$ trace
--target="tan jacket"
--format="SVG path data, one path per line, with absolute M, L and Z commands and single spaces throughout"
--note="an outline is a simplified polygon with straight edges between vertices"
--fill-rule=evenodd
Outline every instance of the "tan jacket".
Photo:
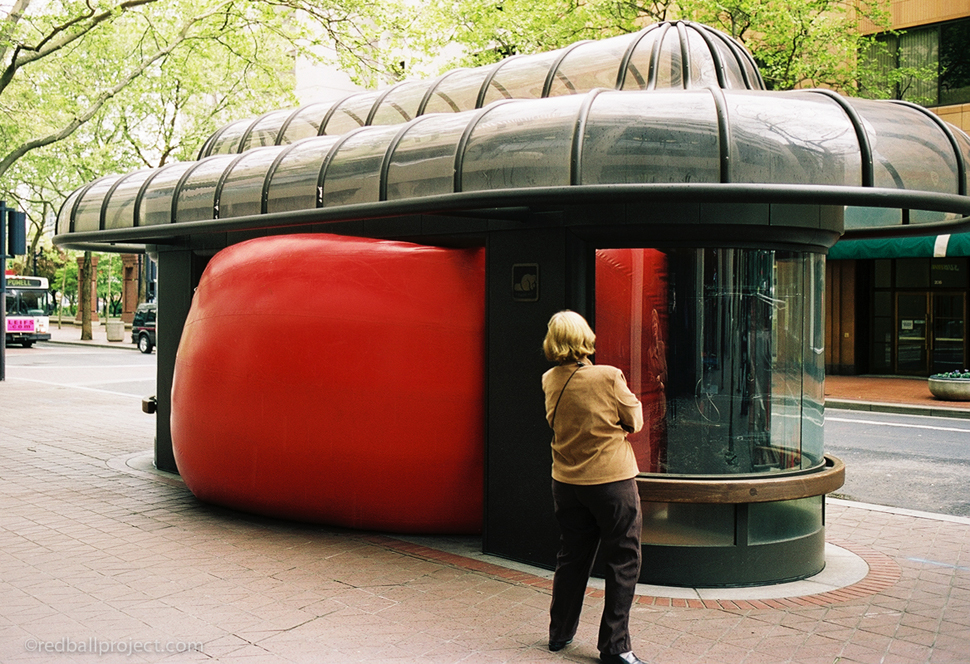
M 639 473 L 634 453 L 621 424 L 636 433 L 643 427 L 642 405 L 629 389 L 621 371 L 615 367 L 585 364 L 568 383 L 560 399 L 563 386 L 576 369 L 576 363 L 568 363 L 549 370 L 542 376 L 542 384 L 545 395 L 546 417 L 555 434 L 552 444 L 552 478 L 568 484 L 591 485 L 630 479 Z M 553 421 L 557 400 L 559 405 Z

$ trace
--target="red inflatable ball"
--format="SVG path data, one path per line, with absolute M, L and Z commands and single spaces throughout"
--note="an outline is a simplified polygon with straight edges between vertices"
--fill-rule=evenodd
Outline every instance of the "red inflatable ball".
M 480 533 L 483 507 L 484 251 L 434 248 L 412 244 L 316 234 L 268 237 L 231 246 L 213 257 L 201 279 L 179 345 L 173 384 L 171 427 L 176 464 L 188 488 L 203 501 L 258 514 L 324 524 L 407 533 Z

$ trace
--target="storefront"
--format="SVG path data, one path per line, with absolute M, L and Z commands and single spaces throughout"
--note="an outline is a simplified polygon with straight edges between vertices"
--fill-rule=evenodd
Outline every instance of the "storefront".
M 836 318 L 829 327 L 840 331 L 843 337 L 857 340 L 850 356 L 854 361 L 838 362 L 838 338 L 830 340 L 826 362 L 829 373 L 923 376 L 967 368 L 967 297 L 970 290 L 970 234 L 949 234 L 897 239 L 843 240 L 829 251 L 829 300 L 847 299 L 846 304 L 829 313 Z

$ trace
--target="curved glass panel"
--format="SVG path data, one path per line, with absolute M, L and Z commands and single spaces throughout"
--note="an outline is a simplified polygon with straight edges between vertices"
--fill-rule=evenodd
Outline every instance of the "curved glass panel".
M 658 39 L 662 38 L 666 31 L 667 27 L 660 27 L 653 29 L 648 29 L 637 44 L 627 66 L 622 89 L 627 90 L 646 90 L 649 84 L 650 68 L 654 46 Z
M 75 203 L 83 191 L 83 186 L 70 194 L 61 207 L 58 215 L 56 233 L 60 235 L 66 234 L 71 232 L 70 224 L 71 220 L 71 214 Z
M 237 153 L 242 136 L 253 121 L 253 118 L 240 120 L 227 125 L 217 138 L 209 149 L 207 155 Z
M 141 202 L 139 213 L 138 226 L 146 226 L 172 223 L 172 201 L 175 189 L 181 177 L 188 169 L 194 167 L 196 162 L 179 162 L 161 168 L 148 185 Z
M 291 144 L 303 139 L 318 136 L 321 123 L 326 114 L 333 105 L 333 102 L 321 102 L 308 105 L 298 110 L 295 114 L 281 137 L 280 144 Z
M 675 27 L 669 27 L 663 36 L 659 53 L 657 59 L 651 64 L 656 68 L 654 89 L 683 89 L 688 85 L 684 79 L 682 51 L 680 47 L 680 35 Z
M 215 189 L 224 171 L 237 156 L 233 155 L 222 155 L 208 158 L 198 163 L 198 167 L 193 170 L 178 192 L 174 222 L 183 222 L 213 219 L 216 215 L 214 211 L 215 199 Z
M 680 249 L 601 249 L 596 252 L 597 361 L 621 368 L 644 407 L 645 426 L 641 432 L 629 436 L 642 472 L 693 475 L 733 475 L 773 473 L 814 468 L 824 462 L 820 404 L 822 371 L 817 351 L 824 271 L 823 258 L 814 254 L 753 249 L 708 248 Z M 690 316 L 674 316 L 677 311 L 695 312 Z
M 524 187 L 559 186 L 570 184 L 570 171 L 572 138 L 579 108 L 585 96 L 562 97 L 557 104 L 549 104 L 547 100 L 525 101 L 496 105 L 481 118 L 473 130 L 465 148 L 462 163 L 462 191 L 469 191 Z
M 970 195 L 970 137 L 957 127 L 950 125 L 951 130 L 955 136 L 960 152 L 963 156 L 966 167 L 965 177 L 966 181 L 966 190 Z
M 847 99 L 863 118 L 873 154 L 874 186 L 879 187 L 949 193 L 956 193 L 957 169 L 956 159 L 949 141 L 932 120 L 918 110 L 899 104 L 857 99 Z
M 454 113 L 471 110 L 476 108 L 479 93 L 485 79 L 496 65 L 492 65 L 470 69 L 460 69 L 447 74 L 439 80 L 424 109 L 423 114 L 438 113 Z
M 561 50 L 550 52 L 529 57 L 522 57 L 510 58 L 499 64 L 500 68 L 495 76 L 490 82 L 483 101 L 482 108 L 492 102 L 504 99 L 536 99 L 541 98 L 546 78 L 550 68 L 561 54 Z
M 134 226 L 134 208 L 138 192 L 140 191 L 142 185 L 148 177 L 154 170 L 146 169 L 132 173 L 126 177 L 118 185 L 107 202 L 105 224 L 105 229 L 129 228 Z
M 832 100 L 812 93 L 770 93 L 738 91 L 725 93 L 731 136 L 732 181 L 754 183 L 791 183 L 833 185 L 861 185 L 861 160 L 857 137 L 850 121 L 839 105 Z
M 631 42 L 638 34 L 629 34 L 608 39 L 581 44 L 570 51 L 560 63 L 556 71 L 548 96 L 551 97 L 590 91 L 595 88 L 615 89 L 618 73 L 625 52 Z
M 702 88 L 710 86 L 720 87 L 717 77 L 717 72 L 714 57 L 707 43 L 697 30 L 688 27 L 685 31 L 687 41 L 690 73 L 690 88 Z
M 104 199 L 112 185 L 122 177 L 122 175 L 110 175 L 97 180 L 84 194 L 77 208 L 74 227 L 75 232 L 86 231 L 95 231 L 100 230 L 100 224 L 101 212 Z
M 447 115 L 426 116 L 412 124 L 400 141 L 391 156 L 386 182 L 387 200 L 394 200 L 451 193 L 454 189 L 455 154 L 462 134 L 469 121 L 468 114 L 451 114 Z
M 716 110 L 713 99 L 707 91 L 671 94 L 659 91 L 650 93 L 602 93 L 593 101 L 587 121 L 582 154 L 580 184 L 642 183 L 661 182 L 720 182 L 720 156 Z
M 267 192 L 267 212 L 271 213 L 298 210 L 312 209 L 317 207 L 317 191 L 319 174 L 323 161 L 330 150 L 341 138 L 337 136 L 322 136 L 304 140 L 292 146 L 279 163 L 271 178 Z
M 217 212 L 219 218 L 228 218 L 259 214 L 262 210 L 262 195 L 265 176 L 283 147 L 268 147 L 250 151 L 232 166 L 225 179 L 220 195 Z
M 354 134 L 338 147 L 324 175 L 323 190 L 323 207 L 361 203 L 376 202 L 380 200 L 380 180 L 382 164 L 390 142 L 403 128 L 396 126 L 387 126 L 368 129 Z
M 251 132 L 244 142 L 239 152 L 243 152 L 252 148 L 275 145 L 278 133 L 283 124 L 293 113 L 293 109 L 284 109 L 269 113 L 259 119 Z
M 370 125 L 381 125 L 398 124 L 409 121 L 415 118 L 421 102 L 428 88 L 432 85 L 432 81 L 413 81 L 401 83 L 395 86 L 380 103 L 371 121 Z
M 746 85 L 742 69 L 746 63 L 741 63 L 735 53 L 726 42 L 715 33 L 709 35 L 723 68 L 726 89 L 759 89 L 757 76 L 752 74 L 749 78 L 751 85 Z
M 344 134 L 354 129 L 364 126 L 372 108 L 380 94 L 376 91 L 352 96 L 339 103 L 338 107 L 327 121 L 323 133 L 327 135 L 337 135 Z

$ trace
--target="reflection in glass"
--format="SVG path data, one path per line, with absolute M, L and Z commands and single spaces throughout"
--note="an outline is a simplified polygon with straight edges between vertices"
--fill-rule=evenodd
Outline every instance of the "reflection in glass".
M 471 69 L 459 69 L 445 75 L 439 80 L 425 106 L 422 113 L 456 113 L 475 109 L 481 88 L 488 75 L 496 65 Z
M 318 182 L 320 170 L 325 159 L 331 148 L 340 140 L 340 136 L 323 136 L 304 140 L 293 145 L 281 158 L 269 182 L 267 193 L 267 213 L 311 209 L 317 207 L 318 197 Z
M 793 93 L 782 95 L 751 94 L 747 92 L 726 93 L 731 127 L 732 179 L 737 182 L 778 183 L 809 183 L 829 185 L 861 185 L 861 165 L 857 137 L 842 108 L 828 97 L 810 93 Z M 770 116 L 772 122 L 764 122 Z
M 74 230 L 78 232 L 83 231 L 96 231 L 100 229 L 101 212 L 103 199 L 114 183 L 124 176 L 118 175 L 111 175 L 100 179 L 90 186 L 79 203 L 76 212 Z
M 641 543 L 650 545 L 673 546 L 731 546 L 735 544 L 735 504 L 707 504 L 642 502 L 643 527 L 641 537 Z
M 145 226 L 167 224 L 173 222 L 173 197 L 175 189 L 183 174 L 196 165 L 196 162 L 179 162 L 160 168 L 149 183 L 143 195 L 139 209 L 139 215 L 138 226 Z
M 395 135 L 401 131 L 401 127 L 391 125 L 355 133 L 339 146 L 326 171 L 323 184 L 323 206 L 345 205 L 349 204 L 375 202 L 379 201 L 381 166 L 388 146 Z
M 258 214 L 262 212 L 262 194 L 266 174 L 276 157 L 284 147 L 268 147 L 249 151 L 229 169 L 225 176 L 218 203 L 218 218 L 227 218 Z
M 499 69 L 495 76 L 490 82 L 481 106 L 486 106 L 492 102 L 504 99 L 538 99 L 542 96 L 546 75 L 559 53 L 556 51 L 529 57 L 512 57 L 499 64 Z
M 238 156 L 234 155 L 221 155 L 207 158 L 199 162 L 183 184 L 177 196 L 174 222 L 181 222 L 214 219 L 215 192 L 216 187 L 225 169 Z
M 883 102 L 860 99 L 846 99 L 863 117 L 873 153 L 874 183 L 876 187 L 919 190 L 945 193 L 956 190 L 958 168 L 955 156 L 947 138 L 938 128 L 935 122 L 918 111 Z M 905 118 L 900 114 L 906 112 Z
M 241 138 L 253 121 L 251 118 L 234 122 L 226 126 L 219 134 L 215 140 L 213 145 L 208 151 L 208 155 L 237 153 L 239 149 Z
M 105 229 L 128 228 L 134 226 L 134 207 L 137 194 L 144 182 L 153 171 L 149 170 L 141 170 L 131 174 L 118 184 L 107 203 L 105 214 Z
M 802 537 L 809 533 L 817 532 L 823 528 L 822 507 L 823 496 L 813 496 L 806 498 L 786 501 L 759 503 L 751 503 L 748 507 L 749 512 L 748 529 L 748 544 L 755 545 L 784 541 Z
M 422 116 L 422 120 L 412 124 L 396 147 L 392 155 L 387 173 L 387 200 L 394 200 L 452 193 L 454 189 L 455 155 L 459 140 L 468 122 L 463 116 L 453 114 L 442 114 L 433 116 Z
M 713 97 L 706 91 L 678 95 L 679 102 L 675 104 L 667 93 L 658 91 L 650 93 L 605 93 L 598 96 L 593 103 L 587 121 L 583 147 L 582 184 L 675 182 L 720 182 L 720 158 L 718 132 Z
M 540 101 L 518 102 L 493 106 L 476 125 L 466 145 L 462 167 L 462 190 L 475 191 L 505 188 L 548 186 L 564 186 L 570 184 L 570 159 L 573 121 L 584 98 L 580 96 L 565 97 L 554 107 Z
M 604 249 L 596 251 L 596 300 L 597 362 L 620 367 L 645 406 L 645 430 L 630 437 L 642 472 L 700 475 L 729 475 L 794 471 L 815 467 L 823 462 L 822 416 L 823 412 L 824 334 L 820 321 L 824 283 L 823 257 L 810 253 L 744 249 Z
M 589 91 L 595 88 L 603 88 L 610 89 L 616 86 L 618 72 L 626 49 L 635 35 L 623 35 L 614 38 L 584 43 L 571 50 L 560 63 L 555 73 L 548 96 L 557 96 Z

